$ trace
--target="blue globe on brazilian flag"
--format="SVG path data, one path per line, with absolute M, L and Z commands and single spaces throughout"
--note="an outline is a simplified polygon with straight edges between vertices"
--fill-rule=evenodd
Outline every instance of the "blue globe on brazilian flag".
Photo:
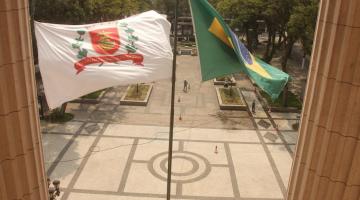
M 250 53 L 243 43 L 241 43 L 236 35 L 229 27 L 213 7 L 209 4 L 207 0 L 190 0 L 190 4 L 195 31 L 200 59 L 202 78 L 203 81 L 209 80 L 217 77 L 240 72 L 247 74 L 250 78 L 254 80 L 259 87 L 271 96 L 272 99 L 276 99 L 279 95 L 290 78 L 289 75 L 257 58 Z

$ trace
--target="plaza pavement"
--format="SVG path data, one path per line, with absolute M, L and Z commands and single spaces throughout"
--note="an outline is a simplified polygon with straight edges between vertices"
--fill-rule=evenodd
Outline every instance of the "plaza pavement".
M 248 105 L 256 100 L 256 115 L 246 111 L 220 111 L 212 81 L 201 82 L 198 57 L 178 56 L 175 115 L 172 195 L 173 199 L 199 200 L 231 200 L 235 199 L 248 200 L 282 200 L 286 192 L 292 161 L 292 156 L 297 138 L 297 132 L 291 128 L 297 121 L 297 115 L 289 113 L 269 113 L 263 110 L 253 91 L 253 87 L 248 79 L 240 74 L 236 76 L 238 87 L 242 88 L 242 94 Z M 42 122 L 43 141 L 46 172 L 51 179 L 60 179 L 62 189 L 61 200 L 151 200 L 166 199 L 166 177 L 171 85 L 169 80 L 155 82 L 148 106 L 142 107 L 118 105 L 126 87 L 115 87 L 107 90 L 101 99 L 101 103 L 95 105 L 70 103 L 66 111 L 76 115 L 73 120 L 64 124 L 54 124 Z M 184 78 L 189 81 L 191 88 L 187 94 L 182 91 Z

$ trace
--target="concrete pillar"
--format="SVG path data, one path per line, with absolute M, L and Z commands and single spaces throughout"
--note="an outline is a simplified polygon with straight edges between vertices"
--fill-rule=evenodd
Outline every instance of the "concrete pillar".
M 315 39 L 314 50 L 309 73 L 309 79 L 302 118 L 299 139 L 289 185 L 287 200 L 360 200 L 360 0 L 324 0 L 321 1 L 319 17 Z
M 40 134 L 35 87 L 35 82 L 33 60 L 31 44 L 29 9 L 28 0 L 0 0 L 0 200 L 16 200 L 20 199 L 33 200 L 47 200 L 47 192 L 42 153 L 42 146 L 40 140 Z

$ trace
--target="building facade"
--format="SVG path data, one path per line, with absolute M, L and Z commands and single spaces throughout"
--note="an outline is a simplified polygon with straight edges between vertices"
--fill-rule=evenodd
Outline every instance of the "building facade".
M 288 190 L 288 200 L 354 200 L 360 198 L 360 73 L 360 0 L 339 0 L 335 1 L 321 0 L 312 58 L 309 71 L 308 83 L 297 148 Z
M 36 94 L 35 79 L 35 69 L 33 63 L 29 10 L 29 2 L 26 0 L 12 1 L 14 0 L 0 0 L 0 103 L 0 200 L 24 199 L 37 200 L 47 200 L 47 185 L 45 176 L 42 147 Z

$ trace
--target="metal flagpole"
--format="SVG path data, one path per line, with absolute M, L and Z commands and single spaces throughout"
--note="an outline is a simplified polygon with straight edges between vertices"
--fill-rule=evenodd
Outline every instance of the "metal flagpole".
M 174 120 L 174 110 L 175 92 L 176 72 L 176 64 L 177 44 L 177 33 L 178 29 L 177 27 L 178 21 L 177 17 L 178 13 L 178 0 L 176 0 L 175 11 L 174 33 L 174 40 L 173 55 L 173 59 L 172 80 L 172 86 L 171 103 L 170 122 L 169 141 L 168 158 L 168 162 L 167 183 L 167 200 L 170 200 L 171 192 L 171 181 L 172 161 L 173 141 Z

